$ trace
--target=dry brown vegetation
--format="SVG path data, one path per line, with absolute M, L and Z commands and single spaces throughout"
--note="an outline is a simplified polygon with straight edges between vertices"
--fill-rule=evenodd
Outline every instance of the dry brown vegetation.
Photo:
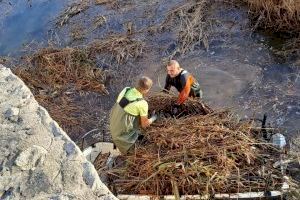
M 147 101 L 149 102 L 149 108 L 150 112 L 157 111 L 155 112 L 160 113 L 162 114 L 166 117 L 170 117 L 172 112 L 172 109 L 177 100 L 174 96 L 167 94 L 161 94 L 157 93 L 159 94 L 154 94 L 147 97 Z M 179 109 L 178 113 L 176 117 L 192 115 L 198 114 L 201 115 L 205 115 L 213 112 L 213 109 L 199 99 L 195 99 L 188 99 L 186 104 L 183 104 Z
M 276 31 L 280 31 L 298 33 L 300 32 L 300 0 L 262 0 L 264 1 L 258 0 L 246 0 L 250 6 L 251 14 L 256 20 L 256 26 L 261 26 L 265 28 L 270 28 Z
M 193 49 L 195 45 L 202 44 L 207 49 L 209 48 L 209 44 L 208 40 L 209 36 L 209 28 L 211 20 L 207 19 L 206 15 L 210 1 L 202 0 L 196 1 L 192 0 L 188 0 L 169 11 L 166 15 L 166 19 L 160 24 L 156 24 L 151 27 L 141 30 L 132 30 L 132 27 L 128 27 L 127 34 L 132 35 L 132 39 L 135 34 L 143 33 L 148 31 L 153 33 L 157 31 L 163 31 L 167 29 L 172 29 L 176 32 L 177 36 L 178 48 L 171 52 L 171 57 L 178 53 L 184 54 Z M 116 36 L 110 36 L 111 40 L 115 40 L 112 42 L 107 39 L 105 43 L 96 41 L 93 43 L 97 46 L 95 49 L 114 51 L 119 51 L 120 57 L 116 60 L 121 60 L 129 55 L 130 56 L 134 56 L 139 55 L 144 48 L 144 42 L 135 40 L 135 41 L 131 47 L 128 43 L 132 43 L 133 39 L 131 40 L 126 36 L 122 37 Z M 89 1 L 84 1 L 79 4 L 74 4 L 67 8 L 60 17 L 57 23 L 61 26 L 67 23 L 71 17 L 78 14 L 91 6 Z M 91 32 L 106 23 L 106 19 L 103 15 L 94 20 L 94 27 L 86 32 Z M 109 4 L 117 9 L 118 2 L 113 0 L 95 0 L 95 5 Z M 71 36 L 75 39 L 82 39 L 82 34 L 75 27 Z M 125 45 L 130 48 L 124 52 L 120 52 L 119 47 Z M 127 24 L 133 24 L 131 21 Z M 110 44 L 106 44 L 107 41 Z
M 61 49 L 53 48 L 48 48 L 42 49 L 30 56 L 24 57 L 24 62 L 22 66 L 14 68 L 14 72 L 29 86 L 38 102 L 48 110 L 51 115 L 64 129 L 73 139 L 75 139 L 86 132 L 97 127 L 101 119 L 95 113 L 100 111 L 95 111 L 87 110 L 86 105 L 92 108 L 94 103 L 98 101 L 97 96 L 105 94 L 109 94 L 105 86 L 113 74 L 113 70 L 107 71 L 102 70 L 100 66 L 96 65 L 96 59 L 103 57 L 108 56 L 109 62 L 119 64 L 126 62 L 130 58 L 136 58 L 143 53 L 144 43 L 122 35 L 115 35 L 102 40 L 98 40 L 87 46 L 80 48 L 65 48 Z
M 84 92 L 91 91 L 104 94 L 108 94 L 104 84 L 106 80 L 107 73 L 96 67 L 92 60 L 89 59 L 87 51 L 78 49 L 69 48 L 61 49 L 47 48 L 41 50 L 32 56 L 27 57 L 25 64 L 29 66 L 27 67 L 22 66 L 14 69 L 14 71 L 30 88 L 38 102 L 48 110 L 50 114 L 65 130 L 69 134 L 79 134 L 84 130 L 84 126 L 92 124 L 97 124 L 95 117 L 91 114 L 85 112 L 85 108 L 75 101 L 77 96 L 84 95 Z
M 116 0 L 95 0 L 95 4 L 97 5 L 108 4 L 116 3 Z
M 98 92 L 102 92 L 107 93 L 105 89 L 104 83 L 105 79 L 105 74 L 100 68 L 96 68 L 95 64 L 90 59 L 87 51 L 78 49 L 70 48 L 59 49 L 51 48 L 47 48 L 41 50 L 32 56 L 27 57 L 28 61 L 32 66 L 28 68 L 18 68 L 16 71 L 22 78 L 25 82 L 29 82 L 35 92 L 38 88 L 38 90 L 53 92 L 53 90 L 64 90 L 72 84 L 78 90 L 86 90 Z M 35 80 L 36 77 L 39 80 Z
M 249 11 L 253 24 L 253 30 L 260 28 L 270 30 L 268 31 L 282 33 L 290 35 L 290 39 L 286 42 L 288 43 L 283 45 L 283 48 L 275 52 L 278 55 L 282 56 L 286 58 L 293 55 L 300 56 L 300 42 L 299 44 L 300 36 L 300 0 L 247 0 L 243 0 L 250 6 Z
M 142 55 L 144 48 L 145 44 L 144 42 L 139 40 L 133 39 L 126 35 L 114 35 L 101 40 L 96 40 L 91 43 L 88 48 L 91 53 L 92 56 L 95 56 L 96 54 L 103 53 L 107 54 L 111 57 L 115 59 L 117 63 L 122 63 L 126 61 L 130 58 L 136 58 Z
M 184 4 L 177 7 L 173 9 L 167 13 L 166 20 L 160 25 L 157 27 L 161 30 L 168 28 L 175 29 L 176 33 L 177 31 L 178 49 L 174 50 L 172 57 L 177 52 L 184 54 L 193 49 L 195 45 L 199 44 L 203 44 L 206 49 L 210 48 L 208 40 L 209 36 L 209 32 L 210 20 L 206 18 L 207 10 L 208 12 L 209 1 L 205 0 L 193 1 L 195 0 L 188 0 Z
M 228 111 L 208 112 L 203 107 L 209 107 L 201 102 L 193 100 L 187 101 L 185 107 L 197 107 L 199 111 L 202 110 L 202 115 L 189 113 L 189 117 L 176 118 L 172 117 L 163 118 L 159 120 L 143 132 L 147 139 L 137 144 L 135 150 L 132 154 L 118 157 L 115 165 L 110 171 L 103 167 L 104 162 L 100 159 L 95 161 L 95 166 L 97 166 L 100 174 L 106 173 L 111 178 L 111 182 L 110 186 L 116 188 L 118 194 L 135 194 L 162 195 L 173 194 L 178 197 L 181 194 L 207 194 L 212 195 L 216 193 L 228 193 L 271 190 L 280 188 L 282 177 L 279 170 L 273 168 L 274 158 L 278 158 L 279 152 L 277 149 L 261 140 L 260 130 L 253 121 L 241 121 L 234 116 L 237 116 Z M 150 101 L 153 110 L 161 110 L 163 102 L 165 103 L 165 97 L 161 97 L 161 101 L 157 101 L 160 97 L 156 97 L 156 101 Z M 168 113 L 168 107 L 164 112 Z M 176 101 L 175 97 L 171 100 Z
M 182 53 L 185 53 L 190 50 L 193 49 L 194 45 L 198 44 L 202 42 L 202 43 L 207 50 L 209 46 L 208 43 L 209 32 L 208 31 L 209 21 L 206 21 L 205 15 L 206 17 L 207 7 L 209 2 L 205 0 L 199 1 L 189 1 L 185 4 L 175 9 L 169 14 L 168 18 L 177 17 L 179 18 L 178 42 L 180 47 L 179 51 Z
M 75 3 L 71 5 L 64 10 L 60 16 L 58 20 L 57 25 L 62 26 L 68 23 L 70 19 L 71 18 L 76 15 L 84 11 L 89 8 L 89 4 L 90 4 L 89 0 L 84 0 L 79 3 Z
M 87 32 L 86 31 L 82 26 L 78 25 L 76 26 L 71 28 L 70 32 L 70 36 L 72 39 L 73 40 L 82 40 L 84 39 Z

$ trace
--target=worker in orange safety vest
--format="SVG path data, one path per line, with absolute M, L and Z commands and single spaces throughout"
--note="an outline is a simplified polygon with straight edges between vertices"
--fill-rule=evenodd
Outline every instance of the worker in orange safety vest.
M 174 105 L 175 109 L 184 103 L 188 98 L 189 97 L 197 97 L 202 98 L 202 91 L 198 82 L 194 77 L 193 75 L 188 72 L 188 71 L 181 68 L 179 64 L 176 60 L 171 60 L 167 65 L 167 74 L 164 89 L 165 92 L 168 92 L 170 90 L 171 86 L 175 87 L 179 93 L 179 95 L 176 104 Z

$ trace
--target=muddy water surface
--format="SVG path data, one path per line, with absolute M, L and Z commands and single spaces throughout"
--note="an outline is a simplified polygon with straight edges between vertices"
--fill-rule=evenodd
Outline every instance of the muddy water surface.
M 211 17 L 217 19 L 218 23 L 214 26 L 212 30 L 209 50 L 205 51 L 200 47 L 191 52 L 186 55 L 181 56 L 179 60 L 183 67 L 194 73 L 202 86 L 204 93 L 204 99 L 212 105 L 218 108 L 229 107 L 233 108 L 239 113 L 241 118 L 262 118 L 263 114 L 267 114 L 269 123 L 281 129 L 283 133 L 290 135 L 298 136 L 300 128 L 300 101 L 299 91 L 300 87 L 299 76 L 299 58 L 287 59 L 283 59 L 274 54 L 273 50 L 284 44 L 285 40 L 269 34 L 261 33 L 252 33 L 249 27 L 249 22 L 246 9 L 227 7 L 221 10 L 219 6 L 211 10 Z M 153 69 L 145 71 L 151 76 L 157 79 L 163 87 L 164 75 L 164 69 L 159 68 L 155 73 Z M 155 59 L 147 63 L 154 62 Z

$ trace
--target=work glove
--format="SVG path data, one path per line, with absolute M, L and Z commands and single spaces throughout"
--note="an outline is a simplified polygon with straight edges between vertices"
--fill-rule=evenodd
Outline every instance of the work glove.
M 149 120 L 150 122 L 151 125 L 156 119 L 157 121 L 158 115 L 154 112 L 156 111 L 153 111 L 151 116 Z
M 151 125 L 156 119 L 157 121 L 157 115 L 155 114 L 154 116 L 153 114 L 149 120 Z

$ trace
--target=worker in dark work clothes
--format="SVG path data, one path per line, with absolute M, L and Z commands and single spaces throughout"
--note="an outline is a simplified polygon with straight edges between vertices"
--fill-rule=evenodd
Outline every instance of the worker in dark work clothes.
M 188 98 L 189 97 L 197 97 L 202 98 L 202 91 L 198 82 L 194 77 L 193 75 L 188 72 L 188 71 L 181 68 L 179 64 L 176 60 L 171 60 L 167 65 L 167 74 L 165 84 L 164 91 L 168 92 L 170 90 L 171 86 L 173 86 L 178 90 L 179 94 L 176 104 L 174 106 L 175 108 L 178 107 L 184 103 Z

